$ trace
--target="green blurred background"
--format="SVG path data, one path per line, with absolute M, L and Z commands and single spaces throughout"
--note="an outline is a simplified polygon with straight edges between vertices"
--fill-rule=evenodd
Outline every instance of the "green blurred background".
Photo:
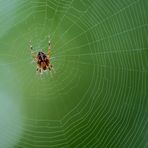
M 88 148 L 126 148 L 130 147 L 135 148 L 144 148 L 148 147 L 148 114 L 147 110 L 148 88 L 148 42 L 147 38 L 148 30 L 148 0 L 0 0 L 0 80 L 0 148 L 44 148 L 48 147 L 55 148 L 79 148 L 83 147 Z M 42 79 L 36 75 L 36 67 L 32 60 L 28 45 L 29 40 L 32 40 L 33 46 L 36 53 L 41 50 L 47 52 L 49 34 L 51 39 L 51 62 L 54 67 L 54 71 L 44 73 Z

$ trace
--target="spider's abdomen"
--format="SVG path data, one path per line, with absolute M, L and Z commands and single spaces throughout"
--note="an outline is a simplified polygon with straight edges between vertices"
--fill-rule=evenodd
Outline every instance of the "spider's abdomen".
M 46 70 L 49 65 L 49 60 L 45 53 L 41 52 L 39 52 L 37 56 L 37 62 L 38 66 L 44 70 Z

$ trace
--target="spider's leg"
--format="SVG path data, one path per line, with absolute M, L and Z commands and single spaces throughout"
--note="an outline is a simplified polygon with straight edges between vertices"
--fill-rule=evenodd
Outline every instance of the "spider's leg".
M 39 71 L 39 67 L 37 66 L 36 66 L 36 73 L 37 75 Z
M 42 69 L 40 68 L 38 68 L 38 70 L 40 74 L 40 78 L 42 79 Z
M 33 49 L 32 43 L 30 39 L 29 44 L 31 52 Z
M 47 53 L 48 59 L 50 57 L 50 53 L 51 45 L 50 39 L 49 38 L 48 45 L 48 55 Z
M 55 69 L 52 64 L 51 66 L 53 73 L 56 73 Z
M 40 72 L 41 76 L 43 73 L 43 69 L 41 67 Z
M 51 78 L 53 78 L 53 74 L 51 70 L 49 71 L 50 73 Z
M 51 69 L 51 67 L 49 65 L 48 68 L 49 72 Z
M 50 63 L 48 66 L 49 72 L 52 68 L 52 65 Z
M 35 61 L 36 61 L 36 55 L 34 51 L 33 50 L 32 42 L 30 40 L 29 43 L 31 54 Z
M 35 52 L 31 51 L 31 54 L 34 59 L 35 62 L 36 60 L 36 56 Z

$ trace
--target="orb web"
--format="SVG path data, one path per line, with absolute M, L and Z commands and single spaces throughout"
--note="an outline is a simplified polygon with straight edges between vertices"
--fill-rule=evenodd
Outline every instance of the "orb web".
M 146 38 L 147 33 L 146 0 L 113 0 L 109 1 L 105 0 L 94 0 L 93 2 L 89 0 L 63 0 L 59 1 L 55 0 L 30 0 L 18 2 L 17 0 L 10 3 L 3 4 L 6 12 L 1 16 L 3 20 L 0 24 L 0 27 L 5 29 L 0 37 L 0 44 L 2 48 L 0 56 L 0 66 L 11 67 L 16 74 L 13 78 L 15 82 L 14 86 L 14 90 L 17 95 L 17 89 L 22 97 L 16 97 L 15 101 L 19 100 L 21 110 L 21 120 L 23 121 L 22 134 L 18 135 L 19 139 L 15 146 L 20 147 L 89 147 L 146 147 L 147 131 L 147 119 L 146 115 L 147 111 L 147 66 L 147 52 L 148 48 Z M 49 34 L 51 41 L 51 62 L 54 67 L 54 71 L 44 73 L 41 80 L 40 76 L 36 76 L 36 69 L 35 65 L 32 61 L 27 41 L 32 40 L 33 48 L 36 53 L 42 50 L 47 53 Z M 13 82 L 8 79 L 8 85 Z M 7 143 L 11 142 L 8 136 Z M 10 7 L 11 12 L 6 10 Z M 6 25 L 7 23 L 12 25 Z

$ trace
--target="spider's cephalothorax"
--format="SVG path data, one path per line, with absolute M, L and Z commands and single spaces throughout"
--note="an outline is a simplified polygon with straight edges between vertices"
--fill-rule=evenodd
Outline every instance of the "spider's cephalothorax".
M 49 40 L 48 53 L 47 55 L 43 52 L 42 51 L 38 52 L 37 57 L 33 51 L 33 48 L 31 42 L 30 43 L 30 47 L 32 55 L 32 58 L 33 56 L 35 63 L 36 61 L 36 68 L 37 66 L 36 70 L 40 72 L 41 75 L 43 70 L 44 71 L 48 69 L 51 70 L 52 66 L 50 63 L 50 42 Z

